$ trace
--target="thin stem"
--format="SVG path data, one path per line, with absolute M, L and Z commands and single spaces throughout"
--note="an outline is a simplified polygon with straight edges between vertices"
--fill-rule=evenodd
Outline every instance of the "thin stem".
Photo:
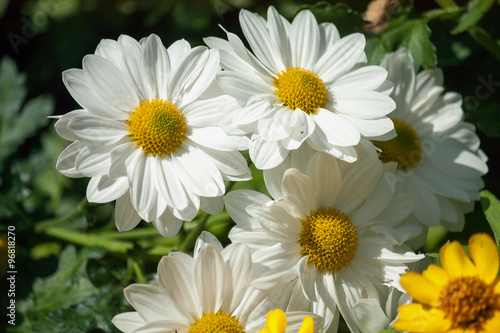
M 66 223 L 68 221 L 72 220 L 82 213 L 89 205 L 89 203 L 85 197 L 75 208 L 74 210 L 61 217 L 57 218 L 47 219 L 39 222 L 35 225 L 34 230 L 37 234 L 45 230 L 45 229 Z
M 445 9 L 456 9 L 460 7 L 452 0 L 436 0 L 436 3 L 441 7 Z
M 132 268 L 137 278 L 137 281 L 141 284 L 147 284 L 147 281 L 145 277 L 139 264 L 133 259 L 132 260 Z

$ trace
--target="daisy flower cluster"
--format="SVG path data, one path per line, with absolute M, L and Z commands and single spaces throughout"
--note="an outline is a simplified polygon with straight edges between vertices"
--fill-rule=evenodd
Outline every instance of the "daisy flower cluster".
M 398 306 L 403 305 L 395 328 L 429 333 L 421 324 L 439 315 L 439 332 L 467 326 L 479 310 L 482 324 L 497 327 L 496 275 L 498 270 L 498 256 L 487 259 L 484 251 L 497 251 L 482 235 L 471 239 L 470 251 L 476 266 L 465 260 L 458 243 L 452 243 L 442 251 L 444 270 L 431 265 L 421 274 L 404 272 L 421 266 L 424 255 L 416 252 L 426 239 L 429 227 L 440 225 L 453 232 L 464 229 L 464 214 L 471 211 L 483 185 L 481 178 L 488 170 L 474 127 L 464 121 L 461 95 L 444 91 L 442 70 L 415 72 L 412 56 L 405 48 L 389 54 L 380 65 L 367 65 L 364 34 L 341 36 L 334 23 L 318 23 L 311 11 L 303 10 L 290 22 L 270 6 L 266 18 L 242 9 L 239 17 L 245 40 L 226 30 L 227 38 L 206 37 L 206 46 L 193 47 L 183 39 L 166 47 L 155 34 L 138 41 L 122 34 L 117 40 L 103 40 L 92 55 L 84 56 L 82 68 L 63 72 L 64 85 L 81 107 L 60 117 L 54 125 L 60 136 L 72 142 L 59 157 L 56 168 L 67 177 L 90 177 L 86 196 L 91 203 L 115 202 L 115 221 L 118 231 L 132 230 L 142 221 L 152 224 L 161 235 L 170 238 L 202 211 L 215 216 L 225 208 L 235 225 L 229 232 L 230 244 L 225 247 L 210 233 L 202 232 L 191 255 L 176 250 L 159 261 L 157 278 L 149 284 L 136 284 L 125 288 L 125 296 L 135 311 L 119 314 L 112 321 L 122 332 L 337 332 L 341 316 L 351 332 L 377 332 L 394 326 Z M 250 190 L 225 191 L 227 184 L 252 179 L 249 162 L 262 171 L 268 195 Z M 469 298 L 462 297 L 457 308 L 447 296 L 467 289 L 470 285 L 476 298 L 480 290 L 487 290 L 486 308 L 464 313 Z

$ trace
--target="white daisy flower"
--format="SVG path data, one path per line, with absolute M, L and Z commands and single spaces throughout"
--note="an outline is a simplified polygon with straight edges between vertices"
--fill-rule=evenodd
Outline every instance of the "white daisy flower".
M 63 72 L 63 80 L 69 92 L 83 109 L 73 111 L 61 117 L 54 126 L 63 138 L 73 141 L 61 154 L 57 163 L 57 169 L 68 177 L 91 177 L 87 190 L 87 197 L 90 202 L 102 203 L 116 200 L 115 218 L 118 230 L 125 231 L 134 228 L 142 219 L 153 224 L 163 236 L 172 237 L 178 232 L 183 220 L 192 220 L 200 208 L 215 215 L 221 211 L 223 203 L 221 197 L 225 191 L 224 180 L 247 180 L 251 177 L 246 161 L 238 150 L 248 149 L 249 140 L 245 137 L 229 136 L 217 126 L 219 106 L 232 99 L 228 96 L 213 96 L 205 93 L 214 81 L 216 73 L 220 70 L 218 52 L 204 47 L 191 48 L 188 42 L 179 40 L 166 49 L 155 34 L 139 42 L 123 34 L 117 41 L 103 40 L 96 49 L 95 55 L 86 55 L 83 60 L 83 69 L 71 69 Z
M 113 318 L 113 323 L 121 332 L 175 333 L 218 333 L 223 332 L 244 333 L 257 332 L 266 326 L 266 316 L 269 311 L 280 307 L 268 298 L 265 293 L 250 286 L 254 274 L 250 251 L 244 244 L 232 244 L 224 249 L 214 236 L 205 232 L 197 242 L 194 252 L 194 258 L 184 253 L 174 252 L 160 260 L 158 268 L 158 286 L 137 284 L 127 287 L 124 291 L 126 298 L 136 311 L 119 314 Z M 287 332 L 297 332 L 301 326 L 303 318 L 308 315 L 313 319 L 315 326 L 322 325 L 322 319 L 312 314 L 303 312 L 287 312 Z
M 470 212 L 473 208 L 474 200 L 479 200 L 479 191 L 484 184 L 481 178 L 488 170 L 486 163 L 487 157 L 479 148 L 480 142 L 473 125 L 463 121 L 462 99 L 459 94 L 452 92 L 444 93 L 442 70 L 423 71 L 415 75 L 413 60 L 407 49 L 401 49 L 387 56 L 382 65 L 388 69 L 389 79 L 395 83 L 395 87 L 391 95 L 396 102 L 397 108 L 389 115 L 394 123 L 397 137 L 389 141 L 372 142 L 382 150 L 380 158 L 383 162 L 393 161 L 398 163 L 398 170 L 395 176 L 395 184 L 397 193 L 407 193 L 415 197 L 415 209 L 407 223 L 421 224 L 425 230 L 414 241 L 412 245 L 418 247 L 425 241 L 427 226 L 433 226 L 440 223 L 450 231 L 462 231 L 464 224 L 464 213 Z
M 316 150 L 328 152 L 338 158 L 350 162 L 355 161 L 357 156 L 354 148 L 362 139 L 386 135 L 387 139 L 394 137 L 393 125 L 386 115 L 396 107 L 389 95 L 393 85 L 386 81 L 387 71 L 380 66 L 366 66 L 365 37 L 358 32 L 341 38 L 335 26 L 330 23 L 319 24 L 309 10 L 302 10 L 291 23 L 281 16 L 274 7 L 269 7 L 267 21 L 258 15 L 245 10 L 240 11 L 240 21 L 243 32 L 255 55 L 245 48 L 243 43 L 235 34 L 227 33 L 228 41 L 213 37 L 205 38 L 207 45 L 220 51 L 223 71 L 217 75 L 217 80 L 223 90 L 238 100 L 242 106 L 233 111 L 233 126 L 252 134 L 249 155 L 258 169 L 270 169 L 280 164 L 292 150 L 299 148 L 305 142 Z
M 303 293 L 311 301 L 323 304 L 333 315 L 338 307 L 352 332 L 360 332 L 353 317 L 353 305 L 368 294 L 379 284 L 386 284 L 400 288 L 398 276 L 407 269 L 406 263 L 420 260 L 423 256 L 408 252 L 399 246 L 392 227 L 409 215 L 414 207 L 409 195 L 393 196 L 394 190 L 383 176 L 390 171 L 391 164 L 383 166 L 379 160 L 367 160 L 341 168 L 338 161 L 330 155 L 317 152 L 309 162 L 305 175 L 295 168 L 287 170 L 282 179 L 267 179 L 282 185 L 269 187 L 275 201 L 262 194 L 250 191 L 234 191 L 225 196 L 226 209 L 236 223 L 229 236 L 233 242 L 242 242 L 248 245 L 252 252 L 254 262 L 262 266 L 263 275 L 254 281 L 254 287 L 265 289 L 274 288 L 276 284 L 288 283 L 298 278 Z

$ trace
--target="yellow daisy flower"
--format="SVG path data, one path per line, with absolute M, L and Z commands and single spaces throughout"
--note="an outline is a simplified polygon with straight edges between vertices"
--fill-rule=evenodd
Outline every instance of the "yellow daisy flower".
M 488 234 L 480 233 L 472 236 L 469 240 L 469 249 L 471 261 L 460 244 L 456 241 L 447 244 L 442 248 L 440 256 L 442 267 L 432 264 L 421 274 L 413 272 L 407 272 L 401 276 L 401 284 L 404 288 L 418 303 L 404 305 L 398 308 L 399 316 L 393 327 L 399 330 L 412 332 L 457 333 L 463 333 L 500 332 L 500 281 L 497 276 L 499 268 L 499 256 L 497 247 L 493 239 Z
M 272 310 L 268 312 L 266 319 L 266 324 L 268 326 L 258 332 L 260 333 L 284 333 L 287 327 L 287 320 L 286 315 L 281 309 L 275 309 L 277 310 Z M 314 323 L 312 318 L 308 316 L 305 316 L 301 327 L 297 333 L 314 333 Z

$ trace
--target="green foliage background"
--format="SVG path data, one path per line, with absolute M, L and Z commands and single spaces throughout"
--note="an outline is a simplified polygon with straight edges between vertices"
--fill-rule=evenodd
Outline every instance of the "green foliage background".
M 317 3 L 312 1 L 202 0 L 125 0 L 40 0 L 18 1 L 0 0 L 0 270 L 2 290 L 6 291 L 7 251 L 5 241 L 8 226 L 15 226 L 16 250 L 16 326 L 9 326 L 9 332 L 116 332 L 110 321 L 115 314 L 131 310 L 122 293 L 124 287 L 134 282 L 144 283 L 153 277 L 159 258 L 173 250 L 190 251 L 201 229 L 208 229 L 226 243 L 231 222 L 227 214 L 210 217 L 200 214 L 195 221 L 186 223 L 178 237 L 164 239 L 150 226 L 143 223 L 141 227 L 126 233 L 117 233 L 113 219 L 113 204 L 91 205 L 84 199 L 87 179 L 68 179 L 55 170 L 55 161 L 67 143 L 54 132 L 50 115 L 61 115 L 78 108 L 62 83 L 61 72 L 70 68 L 80 68 L 83 56 L 93 52 L 102 38 L 116 39 L 122 33 L 139 39 L 153 33 L 159 34 L 166 46 L 183 37 L 193 45 L 201 45 L 205 36 L 225 36 L 220 26 L 242 36 L 237 20 L 240 7 L 264 14 L 269 5 L 273 5 L 290 20 L 303 7 L 311 9 L 320 22 L 335 22 L 342 35 L 363 31 L 368 38 L 367 52 L 370 64 L 378 64 L 386 54 L 402 46 L 407 47 L 413 55 L 417 69 L 444 68 L 446 90 L 460 92 L 464 97 L 465 118 L 477 126 L 482 148 L 489 157 L 489 173 L 484 178 L 486 185 L 475 211 L 468 215 L 465 230 L 460 233 L 449 233 L 438 227 L 432 229 L 423 251 L 436 252 L 448 239 L 457 239 L 464 243 L 473 232 L 484 231 L 494 235 L 498 244 L 500 232 L 500 179 L 498 175 L 500 143 L 500 24 L 500 1 L 488 0 L 455 1 L 449 0 L 402 2 L 399 8 L 387 13 L 392 18 L 388 26 L 380 35 L 364 32 L 361 13 L 365 11 L 368 1 L 333 1 Z M 236 184 L 234 188 L 250 188 L 266 193 L 261 173 L 254 169 L 252 181 Z M 2 321 L 9 319 L 4 313 L 9 299 L 1 295 Z M 340 331 L 347 331 L 341 324 Z

